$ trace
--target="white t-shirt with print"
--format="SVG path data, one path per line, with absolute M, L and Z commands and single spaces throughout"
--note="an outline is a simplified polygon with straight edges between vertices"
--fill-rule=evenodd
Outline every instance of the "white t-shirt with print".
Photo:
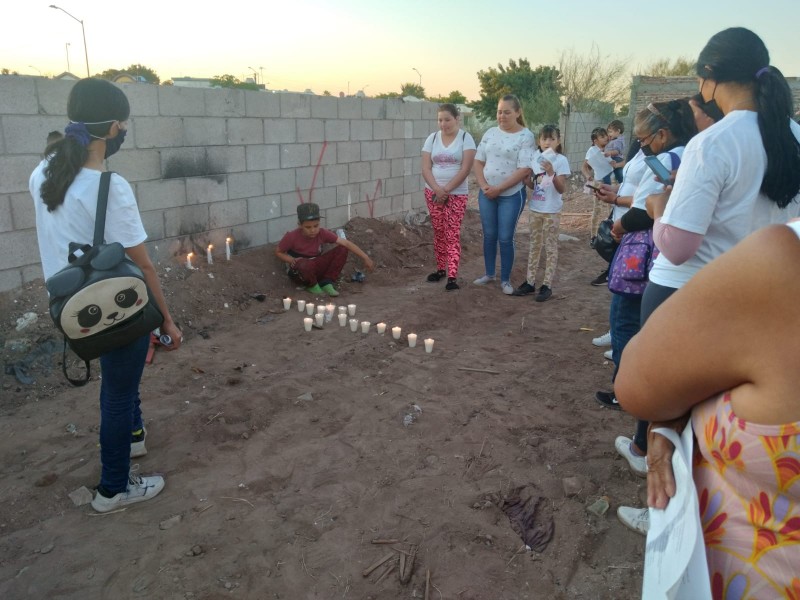
M 29 180 L 29 188 L 35 207 L 37 235 L 44 278 L 48 278 L 68 265 L 69 246 L 71 242 L 91 245 L 93 241 L 97 202 L 101 172 L 93 169 L 82 168 L 68 189 L 63 204 L 50 213 L 40 196 L 40 188 L 45 179 L 44 172 L 48 162 L 44 159 L 33 171 Z M 124 178 L 115 173 L 111 175 L 105 229 L 105 243 L 119 242 L 123 247 L 128 248 L 141 244 L 147 238 L 131 186 Z
M 431 153 L 432 173 L 435 180 L 440 186 L 446 185 L 461 169 L 464 150 L 477 150 L 473 137 L 467 132 L 458 130 L 454 139 L 448 146 L 444 146 L 441 131 L 434 132 L 426 140 L 421 151 Z M 461 184 L 449 193 L 456 195 L 468 195 L 468 183 L 466 177 Z M 426 182 L 425 187 L 431 189 Z
M 477 150 L 476 159 L 484 164 L 484 177 L 489 185 L 494 186 L 501 184 L 517 169 L 531 167 L 533 153 L 536 146 L 533 134 L 526 127 L 515 133 L 508 133 L 503 131 L 498 127 L 492 127 L 483 136 Z M 505 196 L 513 194 L 523 187 L 525 183 L 521 182 L 502 191 L 500 195 Z
M 605 177 L 613 172 L 613 168 L 611 164 L 611 158 L 603 156 L 603 150 L 599 149 L 596 145 L 592 145 L 587 152 L 585 159 L 594 172 L 594 180 L 601 180 Z
M 618 196 L 634 196 L 636 190 L 646 173 L 652 173 L 649 169 L 644 161 L 644 154 L 640 151 L 629 161 L 628 161 L 623 169 L 623 182 L 619 187 L 617 192 Z M 613 209 L 612 217 L 614 221 L 621 219 L 624 214 L 630 210 L 630 207 L 616 205 Z
M 732 111 L 721 120 L 697 135 L 687 144 L 675 184 L 661 222 L 683 230 L 704 235 L 701 244 L 694 256 L 681 265 L 674 265 L 662 254 L 657 258 L 650 274 L 650 280 L 662 286 L 680 288 L 701 268 L 731 248 L 751 233 L 767 225 L 784 223 L 800 214 L 798 197 L 783 210 L 759 191 L 767 165 L 766 153 L 763 147 L 756 113 L 751 111 Z M 800 126 L 790 120 L 790 126 L 796 138 L 800 141 Z
M 645 167 L 645 171 L 638 186 L 633 196 L 632 208 L 638 208 L 646 211 L 646 201 L 648 196 L 664 192 L 664 184 L 657 180 L 655 175 L 643 160 Z M 658 160 L 670 173 L 673 169 L 673 160 L 669 152 L 674 153 L 681 161 L 685 148 L 683 145 L 672 149 L 668 152 L 663 152 L 657 155 Z
M 551 177 L 545 173 L 539 177 L 539 181 L 536 183 L 528 205 L 530 210 L 535 212 L 553 214 L 561 212 L 563 205 L 562 194 L 558 192 L 553 184 L 553 180 L 555 176 L 562 175 L 569 176 L 571 173 L 568 160 L 561 154 L 556 154 L 551 162 L 554 173 Z M 537 164 L 537 159 L 542 154 L 538 150 L 534 152 L 533 164 Z

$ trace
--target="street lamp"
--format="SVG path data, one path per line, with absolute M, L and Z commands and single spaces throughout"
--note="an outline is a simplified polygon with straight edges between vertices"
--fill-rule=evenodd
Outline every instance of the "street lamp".
M 69 74 L 70 70 L 69 52 L 69 48 L 70 44 L 68 41 L 66 44 L 65 42 L 65 47 L 67 63 L 67 71 Z
M 419 75 L 419 86 L 422 87 L 422 77 L 421 73 L 415 68 L 411 68 Z
M 41 70 L 36 67 L 32 65 L 28 65 L 29 67 L 34 69 L 38 72 L 40 77 L 42 76 Z
M 257 71 L 254 68 L 250 67 L 246 67 L 249 69 L 253 72 L 254 76 L 254 80 L 256 85 L 258 84 L 258 75 Z
M 81 24 L 83 37 L 83 41 L 85 53 L 86 67 L 87 73 L 87 77 L 91 77 L 90 73 L 88 57 L 88 51 L 86 43 L 85 30 L 84 24 L 83 20 L 78 19 L 67 11 L 55 5 L 49 5 L 49 7 L 63 12 L 73 19 Z

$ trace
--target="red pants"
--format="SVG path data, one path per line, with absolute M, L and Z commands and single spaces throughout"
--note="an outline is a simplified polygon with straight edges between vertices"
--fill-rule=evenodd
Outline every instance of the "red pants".
M 460 228 L 467 208 L 468 195 L 450 195 L 448 201 L 443 204 L 433 203 L 433 190 L 425 188 L 425 198 L 431 217 L 431 221 L 434 232 L 434 249 L 437 266 L 437 270 L 447 271 L 447 276 L 453 278 L 457 277 L 461 257 Z
M 337 280 L 347 260 L 348 250 L 344 246 L 337 244 L 330 250 L 317 257 L 311 258 L 297 258 L 294 266 L 288 273 L 291 278 L 306 286 L 333 284 Z

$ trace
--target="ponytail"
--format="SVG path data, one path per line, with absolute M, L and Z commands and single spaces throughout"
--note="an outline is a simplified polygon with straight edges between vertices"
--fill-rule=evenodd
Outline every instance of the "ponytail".
M 66 137 L 48 146 L 48 152 L 52 153 L 44 172 L 45 179 L 40 188 L 40 194 L 49 212 L 56 210 L 64 201 L 67 190 L 71 185 L 88 158 L 88 149 L 74 137 Z

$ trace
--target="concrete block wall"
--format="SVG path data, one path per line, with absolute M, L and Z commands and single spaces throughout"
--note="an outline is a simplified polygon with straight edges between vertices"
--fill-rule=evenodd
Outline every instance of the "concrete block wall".
M 297 203 L 315 201 L 323 211 L 323 226 L 335 229 L 354 217 L 394 217 L 425 207 L 419 157 L 425 137 L 436 128 L 436 104 L 424 102 L 406 103 L 397 99 L 340 98 L 224 89 L 198 89 L 142 84 L 121 85 L 131 103 L 130 129 L 122 150 L 108 161 L 108 167 L 124 176 L 134 188 L 148 237 L 148 247 L 154 260 L 182 262 L 189 251 L 202 254 L 209 243 L 224 251 L 225 238 L 232 237 L 237 251 L 276 242 L 295 225 Z M 28 176 L 40 160 L 48 132 L 66 127 L 66 101 L 73 83 L 36 78 L 0 76 L 0 291 L 12 289 L 41 276 L 33 206 L 28 189 Z
M 562 148 L 564 155 L 568 158 L 572 173 L 579 173 L 585 159 L 586 153 L 592 144 L 591 137 L 591 131 L 597 127 L 607 127 L 607 120 L 591 113 L 572 112 L 568 115 L 562 115 L 559 126 L 562 133 Z M 626 128 L 626 140 L 630 139 Z

